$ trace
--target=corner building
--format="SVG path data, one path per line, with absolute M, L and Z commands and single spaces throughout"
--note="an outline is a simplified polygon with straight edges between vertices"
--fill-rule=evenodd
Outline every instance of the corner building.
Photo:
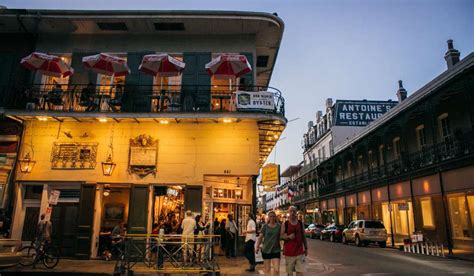
M 350 221 L 358 219 L 375 219 L 383 222 L 388 232 L 388 244 L 398 246 L 414 232 L 422 232 L 429 241 L 440 241 L 455 254 L 472 254 L 474 250 L 474 131 L 474 115 L 472 107 L 474 103 L 474 54 L 471 53 L 463 59 L 459 59 L 460 53 L 454 49 L 450 39 L 445 57 L 448 69 L 407 98 L 405 89 L 400 85 L 398 92 L 400 103 L 364 129 L 353 138 L 338 148 L 332 156 L 317 167 L 318 183 L 318 199 L 321 213 L 334 211 L 333 222 L 347 225 Z
M 185 209 L 219 221 L 230 213 L 236 215 L 241 239 L 245 213 L 254 212 L 256 205 L 256 179 L 262 166 L 285 127 L 284 100 L 280 91 L 269 86 L 283 33 L 284 22 L 275 15 L 249 12 L 149 11 L 71 11 L 5 10 L 0 15 L 0 30 L 4 36 L 19 35 L 36 29 L 33 51 L 57 55 L 74 68 L 74 74 L 66 78 L 47 77 L 16 66 L 2 65 L 9 73 L 25 75 L 25 81 L 13 83 L 2 90 L 4 116 L 24 126 L 14 179 L 12 238 L 30 241 L 40 214 L 47 213 L 52 190 L 60 190 L 57 206 L 53 204 L 50 214 L 53 227 L 53 241 L 62 247 L 64 255 L 79 258 L 97 257 L 100 253 L 102 244 L 101 233 L 109 230 L 120 221 L 126 222 L 128 233 L 151 233 L 153 224 L 173 214 L 179 219 L 183 218 Z M 204 65 L 222 53 L 244 54 L 252 67 L 251 72 L 230 82 L 209 76 Z M 186 66 L 182 76 L 166 78 L 152 77 L 139 72 L 138 67 L 145 54 L 166 53 L 184 62 Z M 128 76 L 115 78 L 86 71 L 82 64 L 82 57 L 100 53 L 109 53 L 126 59 L 131 72 Z M 234 96 L 237 90 L 253 93 L 267 91 L 273 94 L 272 109 L 238 109 Z M 92 83 L 100 96 L 96 110 L 87 111 L 80 94 Z M 60 105 L 47 104 L 45 95 L 57 84 L 65 92 Z M 123 86 L 124 96 L 117 109 L 109 108 L 118 85 Z M 17 94 L 31 88 L 38 100 L 26 105 Z M 21 167 L 27 159 L 31 161 L 28 173 Z M 22 21 L 9 20 L 17 15 Z

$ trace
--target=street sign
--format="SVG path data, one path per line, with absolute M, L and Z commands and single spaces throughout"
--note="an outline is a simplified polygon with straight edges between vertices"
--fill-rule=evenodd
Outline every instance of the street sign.
M 47 207 L 45 215 L 45 219 L 46 221 L 50 221 L 51 216 L 52 212 L 52 207 L 50 206 L 48 207 Z
M 52 190 L 50 194 L 48 203 L 51 205 L 57 205 L 60 194 L 60 191 L 58 190 Z

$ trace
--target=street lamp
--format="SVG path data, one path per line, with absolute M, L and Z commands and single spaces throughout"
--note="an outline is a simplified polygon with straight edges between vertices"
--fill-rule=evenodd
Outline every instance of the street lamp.
M 112 159 L 112 155 L 110 153 L 105 162 L 102 162 L 102 169 L 104 176 L 111 176 L 115 167 L 116 167 L 116 163 L 114 163 Z

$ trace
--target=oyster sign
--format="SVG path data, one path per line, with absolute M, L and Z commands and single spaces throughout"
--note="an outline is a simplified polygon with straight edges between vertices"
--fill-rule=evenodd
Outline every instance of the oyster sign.
M 237 109 L 242 110 L 274 110 L 275 108 L 274 97 L 274 93 L 266 91 L 257 92 L 237 91 L 236 94 L 236 105 Z

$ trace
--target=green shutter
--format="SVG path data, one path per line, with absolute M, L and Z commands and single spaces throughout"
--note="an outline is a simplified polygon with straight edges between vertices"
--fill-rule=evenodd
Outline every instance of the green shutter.
M 154 52 L 132 52 L 127 54 L 127 63 L 132 73 L 126 76 L 125 83 L 124 94 L 122 99 L 123 103 L 122 110 L 126 112 L 151 112 L 151 97 L 152 93 L 153 77 L 140 72 L 138 69 L 139 65 L 140 65 L 144 55 L 150 54 Z
M 90 82 L 95 85 L 97 82 L 97 74 L 89 70 L 85 69 L 82 63 L 82 58 L 86 56 L 93 55 L 96 53 L 73 53 L 72 56 L 71 66 L 74 70 L 74 74 L 70 76 L 69 80 L 69 84 L 72 85 L 80 85 L 84 86 L 88 84 Z
M 252 69 L 252 71 L 242 76 L 241 78 L 245 78 L 245 84 L 247 87 L 255 85 L 254 84 L 254 74 L 256 69 L 254 66 L 253 58 L 253 54 L 251 53 L 243 53 L 247 58 L 250 65 L 251 65 Z
M 185 111 L 193 111 L 192 107 L 198 108 L 201 111 L 206 112 L 210 110 L 210 91 L 211 79 L 206 70 L 205 69 L 205 64 L 211 61 L 211 53 L 184 53 L 183 60 L 186 64 L 186 68 L 183 73 L 182 80 L 182 102 Z M 190 107 L 190 101 L 193 101 Z
M 96 187 L 95 185 L 85 184 L 81 186 L 81 193 L 79 206 L 78 221 L 78 225 L 76 243 L 76 258 L 86 259 L 90 258 L 93 222 Z
M 128 225 L 127 229 L 128 233 L 135 234 L 146 234 L 147 232 L 148 209 L 149 189 L 149 185 L 141 185 L 133 184 L 131 190 L 129 208 Z

